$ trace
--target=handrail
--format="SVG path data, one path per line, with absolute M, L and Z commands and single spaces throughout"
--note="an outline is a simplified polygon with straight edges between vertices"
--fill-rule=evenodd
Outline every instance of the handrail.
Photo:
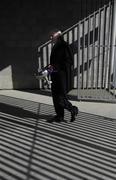
M 98 9 L 100 10 L 97 10 L 93 13 L 86 17 L 82 20 L 81 20 L 77 23 L 73 25 L 69 28 L 62 32 L 63 35 L 74 28 L 88 19 L 92 17 L 93 17 L 93 15 L 98 13 L 98 12 L 103 10 L 105 6 L 106 8 L 111 2 L 109 4 L 105 5 L 104 6 L 104 7 Z M 51 44 L 51 40 L 48 41 L 39 46 L 38 49 L 40 49 L 49 44 L 50 42 Z

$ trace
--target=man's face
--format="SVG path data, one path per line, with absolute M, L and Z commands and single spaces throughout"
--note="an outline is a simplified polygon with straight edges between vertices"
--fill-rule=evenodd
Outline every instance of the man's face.
M 53 33 L 51 37 L 50 35 L 50 38 L 52 42 L 56 42 L 57 40 L 57 36 L 54 34 Z
M 58 32 L 54 32 L 50 37 L 50 39 L 53 40 L 51 41 L 55 43 L 60 35 L 61 35 L 61 32 L 59 30 Z

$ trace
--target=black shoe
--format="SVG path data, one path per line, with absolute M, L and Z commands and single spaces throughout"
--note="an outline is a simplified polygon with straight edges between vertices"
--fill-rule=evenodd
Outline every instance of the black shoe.
M 61 122 L 65 119 L 62 117 L 56 116 L 58 117 L 55 118 L 55 122 Z
M 74 106 L 73 105 L 73 109 L 74 111 L 76 117 L 79 112 L 78 107 Z
M 78 109 L 76 106 L 73 106 L 73 111 L 71 113 L 71 118 L 70 122 L 76 121 L 75 120 L 75 116 L 77 116 L 79 110 Z

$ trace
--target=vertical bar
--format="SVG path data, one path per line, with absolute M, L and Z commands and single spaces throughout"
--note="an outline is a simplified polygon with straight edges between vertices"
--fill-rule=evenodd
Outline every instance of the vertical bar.
M 43 67 L 47 66 L 47 45 L 43 47 Z M 43 88 L 46 89 L 46 87 L 44 83 L 44 80 L 42 80 Z
M 71 44 L 72 44 L 74 39 L 73 36 L 74 35 L 73 32 L 75 30 L 70 30 L 68 34 L 68 39 L 69 39 L 68 43 Z
M 42 47 L 41 50 L 41 62 L 40 62 L 41 64 L 41 68 L 44 67 L 44 57 L 43 48 L 45 47 Z M 44 89 L 44 85 L 43 80 L 40 80 L 42 85 L 43 90 Z
M 46 62 L 48 66 L 49 62 L 49 54 L 48 50 L 48 46 L 47 44 L 46 51 L 46 60 L 48 62 Z
M 75 73 L 77 69 L 77 50 L 76 50 L 77 45 L 76 44 L 77 44 L 77 27 L 74 28 L 74 32 L 73 33 L 74 33 L 73 39 L 74 38 L 74 50 L 75 50 L 74 52 L 74 67 L 73 67 L 73 72 L 74 72 L 73 77 L 74 78 L 74 88 L 77 88 L 77 74 Z M 75 51 L 76 51 L 76 52 Z
M 90 48 L 90 17 L 89 15 L 88 22 L 88 31 L 87 35 L 88 33 L 87 40 L 87 86 L 86 86 L 88 90 L 89 86 L 89 70 L 90 72 L 89 66 L 90 56 L 89 58 Z
M 88 41 L 87 37 L 88 29 L 88 20 L 86 17 L 84 24 L 85 22 L 84 36 L 84 88 L 87 88 L 87 49 L 88 51 L 87 45 Z
M 112 25 L 111 40 L 111 47 L 110 58 L 111 60 L 109 70 L 109 83 L 108 81 L 109 85 L 108 89 L 110 90 L 111 88 L 111 81 L 112 83 L 111 75 L 113 75 L 113 66 L 115 65 L 116 67 L 116 64 L 114 64 L 115 57 L 114 59 L 115 52 L 115 48 L 116 36 L 116 0 L 114 0 L 113 3 L 112 9 L 113 7 L 112 12 Z
M 47 46 L 46 46 L 44 47 L 43 48 L 43 67 L 47 66 Z
M 109 78 L 107 78 L 109 63 L 109 56 L 108 58 L 109 50 L 110 42 L 111 28 L 111 2 L 109 2 L 109 6 L 108 5 L 107 10 L 109 8 L 109 12 L 108 10 L 107 15 L 106 19 L 108 16 L 107 27 L 109 28 L 107 28 L 106 43 L 107 45 L 106 56 L 105 71 L 104 77 L 105 75 L 104 80 L 104 84 L 105 90 L 108 86 L 107 82 L 108 84 L 108 80 L 107 79 Z
M 74 88 L 78 88 L 78 87 L 77 83 L 78 85 L 77 80 L 77 72 L 76 74 L 77 70 L 77 54 L 74 54 L 74 62 L 73 73 L 74 71 L 73 75 L 74 81 L 73 86 Z
M 85 20 L 81 23 L 83 23 L 82 26 L 82 89 L 84 89 L 84 58 L 85 44 L 85 35 L 84 31 L 85 27 Z
M 95 12 L 93 16 L 93 21 L 92 25 L 93 29 L 93 35 L 92 39 L 93 37 L 92 51 L 92 68 L 91 81 L 91 87 L 94 88 L 94 68 L 95 54 L 95 25 L 96 21 L 95 16 Z
M 47 44 L 46 49 L 46 65 L 50 64 L 49 63 L 49 56 L 48 45 L 50 44 Z M 47 89 L 49 89 L 49 85 L 47 83 Z M 50 76 L 48 74 L 48 80 Z
M 52 43 L 49 43 L 48 46 L 48 64 L 50 64 L 50 57 L 52 49 Z
M 82 87 L 82 54 L 83 50 L 83 46 L 82 42 L 83 44 L 82 33 L 82 29 L 83 25 L 82 27 L 82 21 L 80 21 L 79 25 L 79 29 L 80 43 L 80 52 L 79 50 L 80 56 L 80 62 L 79 60 L 80 66 L 80 78 L 79 76 L 80 80 L 80 85 L 79 83 L 81 89 Z
M 100 47 L 99 51 L 100 49 L 99 62 L 99 88 L 102 88 L 102 70 L 103 56 L 103 52 L 104 40 L 103 36 L 104 38 L 104 26 L 101 25 L 104 24 L 104 9 L 102 9 L 101 12 L 101 17 L 100 30 Z
M 68 38 L 67 39 L 67 34 L 66 32 L 63 36 L 65 41 L 69 41 L 67 40 Z
M 38 60 L 38 71 L 41 67 L 41 57 L 39 55 Z M 42 86 L 40 79 L 38 82 L 39 84 L 39 88 L 43 87 Z
M 99 81 L 100 77 L 99 72 L 99 68 L 100 62 L 99 64 L 100 58 L 100 32 L 101 28 L 100 30 L 101 24 L 101 10 L 99 10 L 98 23 L 98 51 L 97 64 L 97 89 L 99 86 Z
M 75 35 L 77 37 L 75 33 L 75 31 L 76 27 L 75 26 L 72 30 L 72 43 L 76 42 L 74 41 L 78 39 L 75 38 Z
M 69 45 L 74 44 L 74 28 L 72 28 L 69 30 L 68 37 L 69 35 L 69 39 L 68 43 Z M 74 87 L 74 66 L 72 66 L 71 64 L 71 75 L 69 80 L 71 83 L 71 87 Z M 73 56 L 73 62 L 74 60 L 74 54 Z M 73 64 L 74 65 L 74 61 Z
M 78 39 L 77 37 L 78 41 L 78 50 L 77 57 L 78 55 L 77 68 L 77 99 L 81 98 L 80 97 L 80 90 L 79 92 L 80 86 L 80 21 L 77 27 L 78 31 L 77 29 L 77 35 Z
M 43 58 L 43 51 L 42 50 L 44 49 L 40 48 L 39 50 L 40 54 L 40 56 L 38 60 L 38 67 L 39 65 L 38 69 L 41 69 L 42 68 Z M 39 80 L 39 85 L 41 89 L 43 87 L 42 82 L 42 80 Z
M 103 35 L 103 50 L 102 63 L 102 76 L 101 87 L 104 88 L 104 67 L 105 63 L 104 65 L 105 59 L 105 42 L 106 36 L 105 38 L 106 34 L 106 6 L 105 4 L 104 8 L 103 12 L 104 10 L 103 23 L 104 23 L 102 27 L 104 29 L 103 32 L 104 32 Z
M 48 46 L 48 64 L 50 64 L 50 57 L 52 49 L 53 44 L 51 43 L 49 43 Z M 51 80 L 51 76 L 49 75 L 48 79 Z M 51 83 L 48 87 L 49 90 L 51 87 Z
M 69 44 L 69 30 L 67 33 L 67 41 Z
M 113 90 L 113 94 L 115 98 L 116 92 L 116 38 L 115 40 L 115 45 L 114 49 L 115 47 L 114 52 L 114 60 L 113 73 L 113 88 L 112 86 Z

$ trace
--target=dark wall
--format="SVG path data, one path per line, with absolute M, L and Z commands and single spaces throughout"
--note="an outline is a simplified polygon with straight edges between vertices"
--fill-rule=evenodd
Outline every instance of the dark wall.
M 12 73 L 13 89 L 18 89 L 27 88 L 32 89 L 37 87 L 37 82 L 32 74 L 37 70 L 38 66 L 37 59 L 35 55 L 36 51 L 36 47 L 49 40 L 48 34 L 50 30 L 56 27 L 62 29 L 60 30 L 65 30 L 82 19 L 90 14 L 109 1 L 110 0 L 64 0 L 60 1 L 54 0 L 28 0 L 30 1 L 22 0 L 5 0 L 0 2 L 0 71 L 2 72 L 3 69 L 11 65 L 12 69 Z M 2 78 L 2 82 L 8 76 L 7 71 L 5 77 L 1 72 Z M 3 88 L 4 90 L 4 85 Z

